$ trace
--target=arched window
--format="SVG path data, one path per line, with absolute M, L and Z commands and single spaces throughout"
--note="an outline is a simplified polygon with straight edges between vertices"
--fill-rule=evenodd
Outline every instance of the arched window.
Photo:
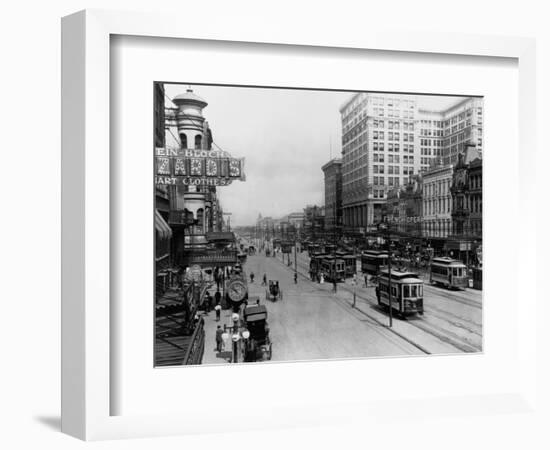
M 202 135 L 196 135 L 195 138 L 195 147 L 196 149 L 200 149 L 202 145 Z
M 187 139 L 187 135 L 185 133 L 181 133 L 180 136 L 181 143 L 181 147 L 185 149 L 188 148 Z

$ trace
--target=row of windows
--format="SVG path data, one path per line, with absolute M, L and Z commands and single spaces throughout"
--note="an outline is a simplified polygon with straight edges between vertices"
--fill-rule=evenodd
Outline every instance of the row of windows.
M 388 155 L 388 162 L 391 163 L 399 163 L 400 161 L 400 156 L 398 155 Z M 384 154 L 375 154 L 377 153 L 373 154 L 373 162 L 384 162 L 384 158 L 385 158 Z
M 399 152 L 400 150 L 400 144 L 398 143 L 388 143 L 388 147 L 387 148 L 389 152 Z M 373 151 L 384 151 L 385 149 L 385 144 L 382 142 L 374 142 L 373 145 Z M 414 153 L 414 145 L 410 144 L 404 144 L 403 147 L 403 151 L 406 153 Z
M 386 166 L 382 165 L 373 164 L 373 173 L 376 174 L 384 174 L 385 172 L 385 167 Z M 399 170 L 399 166 L 387 166 L 388 168 L 388 174 L 399 174 L 400 168 Z M 405 175 L 412 175 L 413 173 L 413 167 L 402 167 L 402 174 Z
M 373 184 L 377 186 L 384 186 L 386 181 L 385 177 L 383 176 L 374 176 L 373 179 Z M 399 186 L 400 184 L 400 177 L 387 177 L 387 181 L 389 186 Z M 403 177 L 402 181 L 404 185 L 408 182 L 408 177 Z
M 423 209 L 424 215 L 442 214 L 446 213 L 450 213 L 451 199 L 449 198 L 441 198 L 437 199 L 433 199 L 424 201 Z
M 424 188 L 425 196 L 429 197 L 431 196 L 435 196 L 448 195 L 450 191 L 451 180 L 439 180 L 431 182 L 424 183 Z
M 389 120 L 387 123 L 388 129 L 395 130 L 400 130 L 401 126 L 401 122 L 399 121 L 393 121 Z M 374 119 L 373 122 L 373 128 L 385 128 L 386 124 L 384 120 L 380 119 Z M 403 122 L 403 129 L 406 131 L 414 131 L 414 122 Z
M 369 97 L 373 105 L 378 106 L 397 107 L 401 107 L 405 108 L 414 109 L 415 105 L 414 100 L 398 99 L 400 98 L 380 96 L 376 97 L 370 95 Z
M 405 119 L 414 119 L 414 112 L 411 110 L 407 110 L 401 111 L 398 109 L 389 109 L 385 110 L 384 108 L 373 108 L 373 115 L 379 117 L 399 118 L 401 117 Z

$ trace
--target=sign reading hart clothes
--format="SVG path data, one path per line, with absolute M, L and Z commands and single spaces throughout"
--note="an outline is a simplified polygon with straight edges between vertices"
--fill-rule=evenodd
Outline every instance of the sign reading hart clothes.
M 233 158 L 228 152 L 216 150 L 200 150 L 173 148 L 155 148 L 155 184 L 160 185 L 199 185 L 222 186 L 229 185 L 234 180 L 244 181 L 244 158 Z

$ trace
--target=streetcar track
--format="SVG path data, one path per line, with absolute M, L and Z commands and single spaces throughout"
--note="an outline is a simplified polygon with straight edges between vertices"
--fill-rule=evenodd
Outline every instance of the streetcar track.
M 414 320 L 410 320 L 406 322 L 422 331 L 435 337 L 441 341 L 446 343 L 464 352 L 477 352 L 481 351 L 481 347 L 479 347 L 464 338 L 459 336 L 452 332 L 444 329 L 427 321 L 423 321 L 422 326 Z M 373 306 L 377 304 L 372 300 L 356 293 L 356 297 L 363 300 Z M 344 283 L 341 288 L 349 293 L 353 293 Z M 394 333 L 399 335 L 409 342 L 413 342 L 405 337 L 400 335 L 400 333 Z M 447 322 L 456 326 L 455 323 L 449 321 L 443 318 Z M 470 331 L 467 327 L 462 326 L 463 329 Z M 362 311 L 365 315 L 369 315 L 366 312 Z M 373 318 L 373 319 L 378 321 L 377 319 Z
M 449 293 L 433 285 L 428 281 L 424 286 L 428 291 L 432 290 L 432 293 L 441 297 L 447 300 L 456 302 L 479 309 L 482 309 L 482 304 L 476 301 L 472 300 L 465 299 L 458 297 L 451 297 Z
M 481 331 L 478 331 L 471 328 L 457 321 L 450 320 L 442 315 L 437 314 L 429 310 L 432 308 L 425 308 L 425 312 L 426 311 L 430 312 L 430 316 L 432 316 L 444 321 L 455 327 L 463 329 L 467 331 L 480 337 L 482 337 L 482 335 Z M 464 319 L 460 318 L 458 319 L 463 320 L 466 322 L 468 322 Z M 458 317 L 451 314 L 449 314 L 455 317 Z M 469 322 L 472 323 L 474 322 Z
M 419 350 L 425 354 L 431 354 L 431 352 L 419 344 L 411 340 L 411 339 L 391 328 L 387 328 L 384 323 L 383 323 L 375 317 L 362 310 L 353 307 L 343 300 L 331 295 L 326 296 L 333 301 L 347 312 L 350 313 L 350 306 L 352 312 L 358 313 L 366 317 L 372 321 L 371 325 L 382 326 L 384 331 L 389 332 L 393 334 Z M 315 291 L 327 293 L 325 290 L 313 284 Z M 382 336 L 388 339 L 387 335 L 382 334 L 381 330 L 376 327 L 372 328 Z M 305 280 L 311 281 L 308 276 L 297 270 L 297 273 L 301 275 Z M 391 340 L 397 345 L 405 351 L 409 352 L 396 342 Z M 284 262 L 277 260 L 284 266 L 285 266 Z

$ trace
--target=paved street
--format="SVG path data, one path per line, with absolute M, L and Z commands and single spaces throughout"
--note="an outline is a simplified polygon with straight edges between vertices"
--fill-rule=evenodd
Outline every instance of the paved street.
M 332 293 L 332 284 L 312 282 L 307 278 L 308 259 L 304 252 L 298 256 L 298 284 L 293 283 L 293 267 L 287 266 L 280 253 L 275 257 L 266 257 L 262 254 L 248 257 L 244 267 L 248 276 L 252 270 L 256 280 L 249 287 L 249 296 L 259 296 L 261 303 L 267 306 L 271 338 L 273 343 L 273 361 L 287 361 L 323 359 L 476 352 L 481 350 L 481 292 L 469 289 L 462 291 L 449 291 L 438 287 L 426 285 L 424 297 L 426 310 L 424 316 L 414 317 L 403 320 L 394 317 L 393 328 L 388 328 L 388 313 L 377 306 L 373 287 L 365 287 L 361 277 L 356 292 L 356 304 L 353 308 L 353 288 L 349 279 L 345 284 L 339 284 L 337 294 Z M 203 364 L 228 363 L 230 358 L 230 352 L 216 353 L 215 348 L 215 334 L 216 324 L 231 323 L 230 311 L 223 311 L 222 320 L 218 323 L 213 312 L 206 316 L 206 345 Z M 279 280 L 283 293 L 283 301 L 273 302 L 265 299 L 265 287 L 261 283 L 264 272 L 271 279 Z

